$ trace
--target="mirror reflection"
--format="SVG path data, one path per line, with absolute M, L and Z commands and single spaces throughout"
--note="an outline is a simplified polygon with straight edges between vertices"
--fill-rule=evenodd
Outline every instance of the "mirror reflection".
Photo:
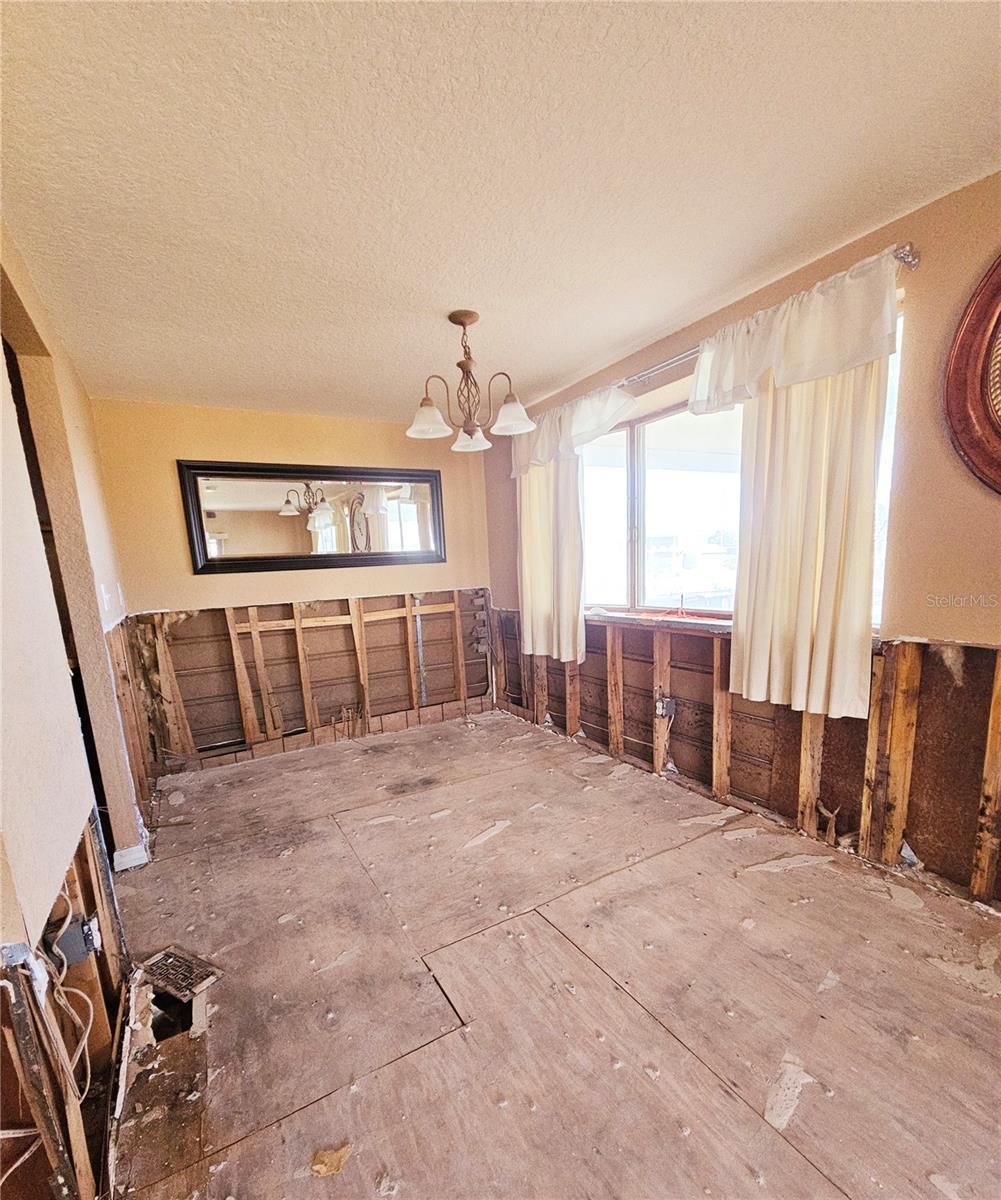
M 208 559 L 221 560 L 263 556 L 274 557 L 437 551 L 432 491 L 428 483 L 381 480 L 263 478 L 204 475 L 198 478 L 198 497 Z

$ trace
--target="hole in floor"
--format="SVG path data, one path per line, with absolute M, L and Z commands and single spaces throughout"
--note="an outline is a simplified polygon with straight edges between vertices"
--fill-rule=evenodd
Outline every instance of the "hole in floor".
M 152 999 L 153 1012 L 152 1031 L 156 1042 L 158 1043 L 190 1030 L 193 1023 L 193 1000 L 181 1001 L 167 992 L 154 991 Z

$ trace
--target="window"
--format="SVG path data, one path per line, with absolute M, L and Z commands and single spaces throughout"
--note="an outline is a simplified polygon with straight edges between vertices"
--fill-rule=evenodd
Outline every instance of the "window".
M 626 608 L 646 607 L 718 612 L 732 612 L 739 511 L 740 410 L 696 417 L 677 407 L 678 385 L 668 385 L 663 398 L 676 407 L 669 414 L 639 419 L 585 446 L 581 452 L 582 517 L 584 533 L 584 604 L 591 607 Z
M 726 412 L 695 416 L 683 410 L 637 426 L 637 452 L 640 483 L 638 581 L 637 590 L 641 607 L 732 613 L 736 578 L 736 557 L 739 526 L 739 481 L 741 408 Z
M 656 415 L 639 417 L 581 450 L 582 513 L 584 537 L 584 602 L 587 607 L 682 610 L 693 613 L 732 614 L 734 601 L 739 528 L 742 407 L 719 413 L 694 416 L 685 408 L 690 380 L 682 380 L 646 395 L 643 406 Z M 878 469 L 875 520 L 873 626 L 878 629 L 882 606 L 902 323 L 898 321 L 898 351 L 889 359 L 886 413 Z

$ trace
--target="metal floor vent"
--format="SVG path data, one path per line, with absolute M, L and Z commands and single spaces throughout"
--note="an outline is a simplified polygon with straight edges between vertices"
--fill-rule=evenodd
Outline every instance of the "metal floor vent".
M 212 963 L 176 946 L 170 946 L 156 953 L 143 963 L 142 967 L 148 981 L 156 992 L 164 992 L 181 1001 L 189 1001 L 218 979 L 221 973 Z

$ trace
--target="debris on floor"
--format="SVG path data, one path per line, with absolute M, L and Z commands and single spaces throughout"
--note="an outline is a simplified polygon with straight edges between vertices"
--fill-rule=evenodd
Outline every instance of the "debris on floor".
M 337 1174 L 341 1172 L 352 1152 L 353 1147 L 348 1141 L 336 1148 L 319 1150 L 314 1155 L 311 1165 L 311 1172 L 317 1176 L 327 1176 Z

